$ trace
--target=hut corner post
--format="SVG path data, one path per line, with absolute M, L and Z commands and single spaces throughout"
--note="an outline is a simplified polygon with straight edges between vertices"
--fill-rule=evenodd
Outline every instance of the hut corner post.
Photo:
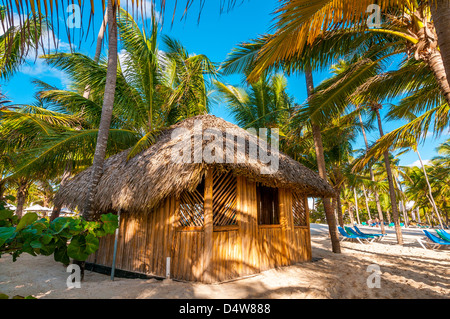
M 111 270 L 111 280 L 114 281 L 115 270 L 116 258 L 117 251 L 118 239 L 120 224 L 120 209 L 118 212 L 118 226 L 116 230 L 115 231 L 115 237 L 113 254 L 113 258 Z
M 213 169 L 209 168 L 206 172 L 205 179 L 204 207 L 204 259 L 203 270 L 204 276 L 203 281 L 206 283 L 212 283 L 213 279 L 211 265 L 212 260 L 213 242 L 213 177 Z

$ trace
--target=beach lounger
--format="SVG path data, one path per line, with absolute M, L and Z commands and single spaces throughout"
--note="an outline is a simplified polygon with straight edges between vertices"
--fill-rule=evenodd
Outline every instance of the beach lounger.
M 378 234 L 372 233 L 367 234 L 362 232 L 357 226 L 354 226 L 354 229 L 355 233 L 362 236 L 367 235 L 376 237 L 381 241 L 384 237 L 385 236 L 387 235 L 385 234 L 380 234 L 382 233 Z
M 427 249 L 427 246 L 431 248 L 432 249 L 437 249 L 441 247 L 442 246 L 450 247 L 450 242 L 442 240 L 442 239 L 432 234 L 428 231 L 427 230 L 423 230 L 423 231 L 425 235 L 428 240 L 426 241 L 421 238 L 417 239 L 420 245 L 425 249 Z
M 350 234 L 345 231 L 342 227 L 338 227 L 339 232 L 341 233 L 342 237 L 341 241 L 349 240 L 351 239 L 355 239 L 362 244 L 365 243 L 362 241 L 372 242 L 373 240 L 374 239 L 370 240 L 370 238 L 365 237 L 357 235 Z
M 442 240 L 450 242 L 450 234 L 449 234 L 442 229 L 437 229 L 436 232 L 438 235 Z
M 349 227 L 345 226 L 344 228 L 345 230 L 349 235 L 360 236 L 367 238 L 373 239 L 372 241 L 378 238 L 375 237 L 377 236 L 373 236 L 368 234 L 358 234 L 356 231 Z

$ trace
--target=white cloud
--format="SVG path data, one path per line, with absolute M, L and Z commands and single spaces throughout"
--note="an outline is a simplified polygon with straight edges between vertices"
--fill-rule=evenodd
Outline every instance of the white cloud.
M 406 166 L 413 167 L 415 166 L 420 168 L 422 167 L 420 161 L 421 160 L 416 160 L 416 161 Z M 425 166 L 430 164 L 431 162 L 431 160 L 423 160 L 423 163 Z
M 39 58 L 44 54 L 48 54 L 56 51 L 59 52 L 70 52 L 70 45 L 56 37 L 52 30 L 44 31 L 40 44 L 44 46 L 44 48 L 39 48 L 37 53 L 32 49 L 25 58 L 25 63 L 20 68 L 18 72 L 34 77 L 52 77 L 60 80 L 62 85 L 62 89 L 67 89 L 70 83 L 70 79 L 64 72 L 52 67 L 46 63 L 45 59 Z M 71 48 L 74 48 L 73 44 Z

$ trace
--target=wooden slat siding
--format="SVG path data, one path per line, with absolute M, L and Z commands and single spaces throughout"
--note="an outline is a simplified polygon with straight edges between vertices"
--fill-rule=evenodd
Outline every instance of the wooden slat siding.
M 286 242 L 285 243 L 287 248 L 288 256 L 288 263 L 286 264 L 291 264 L 295 262 L 295 254 L 296 248 L 293 243 L 294 241 L 294 221 L 292 211 L 292 203 L 293 205 L 292 196 L 292 191 L 289 189 L 284 189 L 285 196 L 284 201 L 285 199 L 285 212 L 288 226 Z
M 246 200 L 246 182 L 244 177 L 238 177 L 238 199 L 239 233 L 239 237 L 241 241 L 241 264 L 240 275 L 243 276 L 249 273 L 248 269 L 249 261 L 249 250 L 248 248 L 249 244 L 248 227 L 249 229 L 248 220 L 248 206 Z
M 237 177 L 236 194 L 237 226 L 216 226 L 211 228 L 211 270 L 209 274 L 205 272 L 205 232 L 203 227 L 177 227 L 179 215 L 179 201 L 173 198 L 165 200 L 161 205 L 148 214 L 136 217 L 123 213 L 121 218 L 117 256 L 117 269 L 139 272 L 160 276 L 165 276 L 166 257 L 171 256 L 171 277 L 175 279 L 214 282 L 226 280 L 256 273 L 268 269 L 298 262 L 311 260 L 311 251 L 309 221 L 309 210 L 306 211 L 308 225 L 303 227 L 293 227 L 292 200 L 291 190 L 279 189 L 280 217 L 280 225 L 257 225 L 256 184 L 248 181 L 242 177 Z M 114 235 L 101 238 L 96 264 L 111 266 L 114 243 Z M 302 196 L 306 208 L 307 210 L 307 198 Z
M 240 195 L 240 206 L 239 213 L 241 216 L 240 230 L 239 235 L 242 241 L 242 271 L 241 275 L 249 275 L 259 271 L 259 260 L 260 248 L 258 236 L 257 214 L 256 183 L 248 181 L 243 177 L 240 185 L 241 189 L 239 193 Z
M 304 198 L 304 204 L 306 215 L 307 228 L 306 226 L 307 235 L 306 233 L 307 239 L 306 246 L 307 252 L 307 256 L 306 254 L 307 261 L 311 261 L 312 259 L 312 253 L 311 240 L 310 223 L 309 210 L 308 199 L 305 195 Z
M 174 241 L 175 243 L 174 247 L 175 249 L 172 255 L 173 262 L 172 267 L 173 271 L 172 278 L 181 280 L 202 281 L 204 272 L 203 269 L 203 241 L 204 231 L 175 231 Z
M 170 197 L 170 206 L 168 220 L 168 234 L 167 238 L 169 241 L 167 245 L 166 256 L 166 257 L 170 257 L 170 267 L 169 271 L 170 273 L 170 277 L 172 277 L 172 254 L 174 242 L 175 231 L 177 207 L 176 208 L 177 203 L 176 199 L 172 197 L 171 199 Z
M 252 212 L 250 220 L 251 230 L 251 240 L 252 246 L 251 244 L 252 261 L 251 268 L 252 273 L 258 272 L 260 271 L 259 262 L 259 250 L 258 233 L 257 208 L 257 204 L 256 183 L 251 181 L 249 186 L 250 194 L 250 211 Z
M 213 279 L 211 272 L 211 267 L 213 248 L 213 169 L 208 169 L 205 175 L 205 183 L 204 206 L 204 251 L 203 255 L 204 259 L 204 271 L 203 282 L 207 283 L 211 283 Z
M 281 228 L 280 237 L 281 242 L 280 243 L 279 252 L 280 256 L 279 257 L 281 265 L 289 265 L 290 253 L 288 250 L 288 245 L 290 234 L 290 229 L 291 229 L 288 216 L 290 211 L 287 206 L 290 203 L 286 203 L 286 197 L 287 197 L 285 189 L 279 189 L 278 192 L 279 199 L 280 223 Z

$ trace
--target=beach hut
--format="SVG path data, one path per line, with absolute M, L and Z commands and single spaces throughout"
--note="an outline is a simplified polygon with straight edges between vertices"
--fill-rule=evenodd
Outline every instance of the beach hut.
M 105 161 L 103 174 L 100 180 L 94 201 L 94 211 L 98 214 L 112 212 L 121 214 L 118 235 L 101 238 L 99 250 L 88 258 L 88 263 L 117 269 L 130 272 L 174 279 L 209 283 L 220 282 L 250 275 L 269 269 L 312 260 L 307 197 L 331 197 L 334 190 L 314 172 L 278 151 L 276 139 L 269 143 L 244 129 L 212 115 L 202 115 L 185 120 L 162 131 L 152 146 L 133 157 L 126 151 L 110 157 Z M 86 191 L 91 172 L 89 167 L 62 186 L 56 196 L 55 204 L 73 209 L 82 207 L 86 199 Z M 117 249 L 114 255 L 115 240 Z

